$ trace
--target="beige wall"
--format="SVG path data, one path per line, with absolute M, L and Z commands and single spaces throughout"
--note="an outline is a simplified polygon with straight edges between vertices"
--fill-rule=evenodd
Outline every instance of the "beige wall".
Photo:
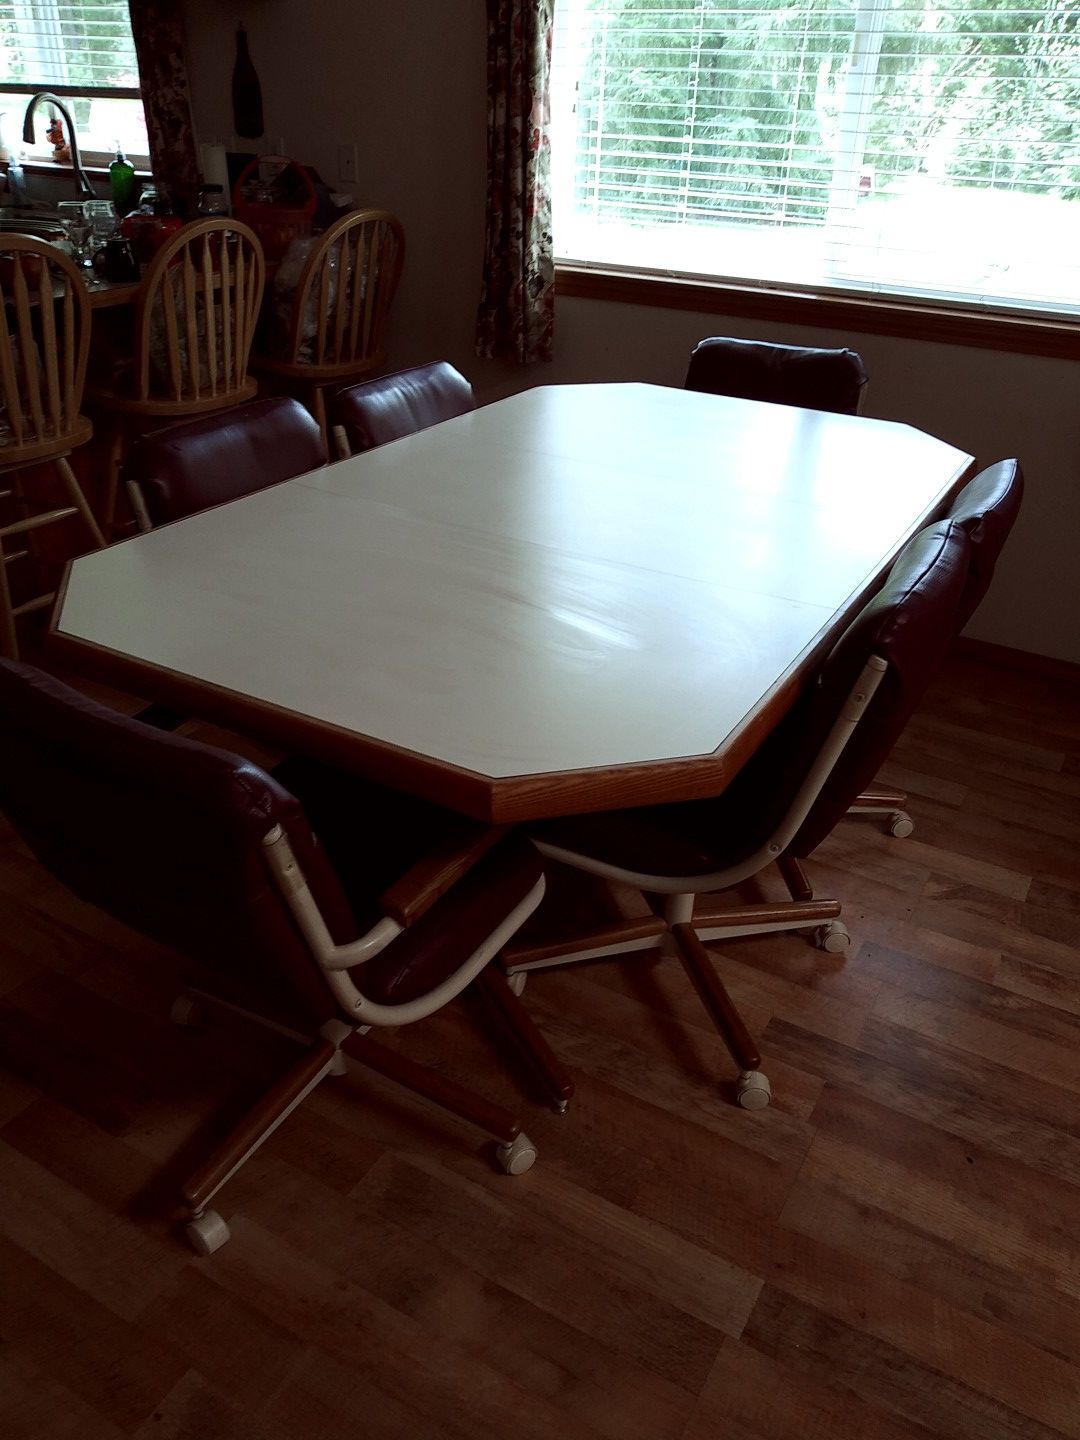
M 360 158 L 359 201 L 384 205 L 402 216 L 409 246 L 405 275 L 392 322 L 391 359 L 404 364 L 443 356 L 453 360 L 486 395 L 534 384 L 632 378 L 679 384 L 691 344 L 706 333 L 729 333 L 825 344 L 853 344 L 866 358 L 871 377 L 867 413 L 917 425 L 975 454 L 981 464 L 1015 454 L 1021 458 L 1029 482 L 1025 508 L 988 597 L 967 632 L 978 638 L 1080 663 L 1080 364 L 928 343 L 729 321 L 717 316 L 568 300 L 558 306 L 556 362 L 522 372 L 479 362 L 471 351 L 483 242 L 485 88 L 485 4 L 480 0 L 259 0 L 243 7 L 254 61 L 261 76 L 268 141 L 282 136 L 286 152 L 314 165 L 336 186 L 338 144 L 356 142 Z M 231 142 L 230 82 L 237 7 L 187 0 L 189 65 L 198 138 Z

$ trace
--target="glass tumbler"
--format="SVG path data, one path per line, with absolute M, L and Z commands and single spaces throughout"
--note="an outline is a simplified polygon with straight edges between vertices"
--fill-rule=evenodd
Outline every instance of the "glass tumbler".
M 83 267 L 90 265 L 88 242 L 91 231 L 90 220 L 86 212 L 86 201 L 62 201 L 57 204 L 58 219 L 71 246 L 73 262 L 78 266 Z

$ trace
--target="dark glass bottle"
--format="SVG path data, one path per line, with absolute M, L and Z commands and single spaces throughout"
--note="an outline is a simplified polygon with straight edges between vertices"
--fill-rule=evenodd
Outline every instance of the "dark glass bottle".
M 257 139 L 264 134 L 264 124 L 260 81 L 249 54 L 247 35 L 244 26 L 240 25 L 237 31 L 237 50 L 232 79 L 232 93 L 235 131 L 237 135 L 244 138 Z
M 118 146 L 115 159 L 109 167 L 110 188 L 114 205 L 118 215 L 123 217 L 133 210 L 137 204 L 136 193 L 138 188 L 135 170 Z

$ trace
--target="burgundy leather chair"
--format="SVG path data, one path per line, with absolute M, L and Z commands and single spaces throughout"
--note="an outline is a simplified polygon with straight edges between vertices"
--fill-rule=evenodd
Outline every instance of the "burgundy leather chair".
M 684 389 L 853 415 L 858 413 L 868 377 L 862 358 L 854 350 L 813 348 L 721 337 L 702 339 L 691 354 Z
M 948 517 L 964 529 L 970 541 L 970 558 L 967 579 L 957 610 L 954 635 L 962 632 L 988 590 L 1001 552 L 1018 515 L 1025 483 L 1018 460 L 1008 459 L 987 468 L 970 481 L 950 507 Z M 905 838 L 913 833 L 914 823 L 906 809 L 907 793 L 872 784 L 853 801 L 849 809 L 852 814 L 881 814 L 886 816 L 886 828 L 896 838 Z
M 1000 554 L 1018 516 L 1023 496 L 1024 480 L 1019 462 L 1015 459 L 1007 459 L 983 470 L 963 489 L 948 511 L 948 518 L 961 525 L 971 541 L 971 557 L 967 582 L 958 611 L 958 634 L 965 627 L 989 589 Z
M 325 465 L 328 458 L 318 423 L 296 399 L 277 397 L 260 400 L 144 435 L 135 441 L 124 463 L 124 478 L 140 530 L 146 530 L 246 495 Z
M 492 1133 L 502 1168 L 516 1174 L 530 1167 L 537 1153 L 508 1112 L 371 1039 L 367 1030 L 423 1020 L 477 979 L 532 1060 L 551 1056 L 521 1007 L 488 963 L 538 903 L 544 888 L 540 858 L 526 841 L 381 787 L 290 761 L 278 779 L 237 755 L 149 727 L 111 711 L 30 666 L 3 660 L 0 673 L 0 807 L 43 865 L 82 898 L 152 939 L 177 949 L 200 967 L 199 992 L 312 1038 L 307 1049 L 252 1113 L 181 1189 L 191 1217 L 187 1232 L 195 1248 L 207 1254 L 228 1239 L 227 1226 L 207 1205 L 233 1172 L 326 1075 L 341 1072 L 349 1057 Z M 301 801 L 281 780 L 306 790 L 326 832 L 317 838 Z M 573 1087 L 547 1073 L 550 1099 L 563 1109 Z
M 961 524 L 945 521 L 923 529 L 902 551 L 883 586 L 849 625 L 798 702 L 724 793 L 714 799 L 553 820 L 532 828 L 532 838 L 546 858 L 595 878 L 593 884 L 634 886 L 644 895 L 663 896 L 663 912 L 605 925 L 587 934 L 534 944 L 522 938 L 505 948 L 502 964 L 513 977 L 538 966 L 654 948 L 672 943 L 738 1066 L 737 1098 L 746 1109 L 767 1105 L 772 1091 L 760 1070 L 760 1055 L 704 949 L 703 940 L 815 927 L 825 948 L 843 950 L 851 939 L 839 923 L 840 905 L 836 900 L 815 900 L 811 891 L 789 901 L 747 905 L 695 904 L 695 896 L 732 889 L 779 861 L 782 876 L 806 883 L 799 862 L 827 835 L 890 750 L 946 653 L 969 568 L 970 542 Z
M 334 431 L 341 459 L 368 450 L 476 409 L 475 395 L 469 382 L 448 362 L 440 361 L 408 369 L 345 389 L 338 394 L 333 403 Z

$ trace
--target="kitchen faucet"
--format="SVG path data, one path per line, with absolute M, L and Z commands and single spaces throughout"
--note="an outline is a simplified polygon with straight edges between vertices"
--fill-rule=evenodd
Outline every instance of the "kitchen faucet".
M 34 140 L 33 115 L 39 103 L 46 102 L 51 104 L 61 113 L 67 124 L 67 134 L 78 198 L 94 198 L 95 193 L 81 161 L 73 118 L 65 103 L 50 91 L 35 93 L 28 102 L 24 118 L 23 133 L 24 143 L 32 144 Z

